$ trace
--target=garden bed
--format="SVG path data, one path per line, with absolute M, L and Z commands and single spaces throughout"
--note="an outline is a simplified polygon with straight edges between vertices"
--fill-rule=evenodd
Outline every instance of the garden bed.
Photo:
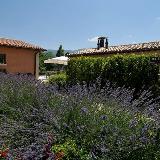
M 16 75 L 0 74 L 0 144 L 1 148 L 0 155 L 1 158 L 24 159 L 48 159 L 89 160 L 95 159 L 106 160 L 113 160 L 117 159 L 124 160 L 139 160 L 144 159 L 149 160 L 160 159 L 160 126 L 159 103 L 155 103 L 154 99 L 150 99 L 151 94 L 147 91 L 143 92 L 138 99 L 133 100 L 133 94 L 134 90 L 130 90 L 123 87 L 114 87 L 107 83 L 104 88 L 99 88 L 95 85 L 89 86 L 76 84 L 64 90 L 59 90 L 56 85 L 46 84 L 42 83 L 27 75 Z M 156 102 L 159 102 L 158 98 Z

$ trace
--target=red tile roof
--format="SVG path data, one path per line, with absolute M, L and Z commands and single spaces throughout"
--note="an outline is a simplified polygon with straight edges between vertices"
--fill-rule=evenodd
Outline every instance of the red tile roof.
M 68 57 L 74 57 L 84 55 L 84 56 L 97 55 L 111 54 L 124 53 L 141 52 L 147 51 L 160 50 L 160 41 L 154 41 L 156 42 L 140 43 L 136 44 L 122 45 L 114 46 L 110 46 L 107 48 L 101 48 L 99 49 L 95 48 L 85 49 L 79 50 L 75 52 L 68 55 Z
M 46 50 L 38 46 L 28 43 L 27 43 L 23 41 L 10 39 L 2 38 L 0 38 L 0 46 L 14 47 L 17 48 L 23 48 L 35 50 L 41 51 L 45 51 Z

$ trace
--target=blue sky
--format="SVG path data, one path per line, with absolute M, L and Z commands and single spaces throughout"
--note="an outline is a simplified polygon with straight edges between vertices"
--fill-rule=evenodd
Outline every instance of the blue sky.
M 57 49 L 61 43 L 65 49 L 78 49 L 83 48 L 96 47 L 95 37 L 100 36 L 109 36 L 109 45 L 113 45 L 133 43 L 152 41 L 156 40 L 160 40 L 160 0 L 0 0 L 0 37 L 4 37 L 9 38 L 18 39 L 37 44 L 45 48 L 50 49 Z

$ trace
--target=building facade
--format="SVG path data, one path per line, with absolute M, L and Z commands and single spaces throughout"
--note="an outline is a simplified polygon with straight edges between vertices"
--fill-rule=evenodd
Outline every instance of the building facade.
M 46 50 L 40 47 L 22 41 L 16 40 L 7 39 L 3 38 L 0 38 L 0 72 L 11 73 L 18 73 L 31 74 L 38 78 L 39 72 L 39 53 Z

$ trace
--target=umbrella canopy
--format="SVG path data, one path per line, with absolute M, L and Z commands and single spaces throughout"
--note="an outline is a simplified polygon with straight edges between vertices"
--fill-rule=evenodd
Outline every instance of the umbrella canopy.
M 50 59 L 44 61 L 44 63 L 48 63 L 59 64 L 67 65 L 68 61 L 68 57 L 62 56 L 60 57 L 58 57 Z

